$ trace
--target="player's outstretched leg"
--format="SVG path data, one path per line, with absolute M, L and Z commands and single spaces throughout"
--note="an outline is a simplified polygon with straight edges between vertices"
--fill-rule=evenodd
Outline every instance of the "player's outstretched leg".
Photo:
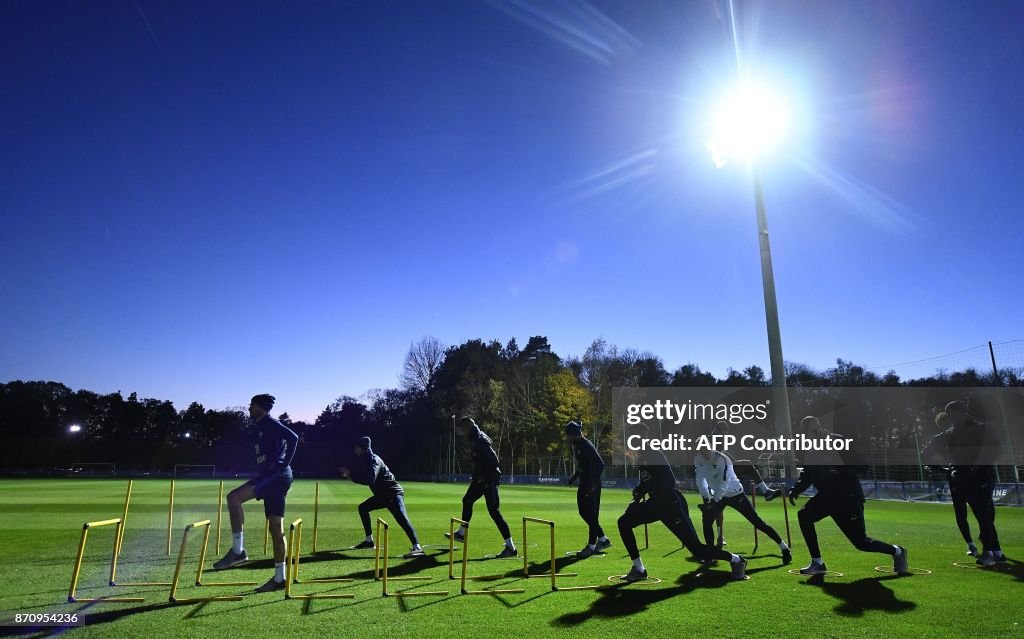
M 500 511 L 500 501 L 498 493 L 498 481 L 486 483 L 484 490 L 484 494 L 485 500 L 489 514 L 496 525 L 500 534 L 504 541 L 504 548 L 497 554 L 497 558 L 510 558 L 518 556 L 518 551 L 512 539 L 510 528 Z
M 893 571 L 899 574 L 909 573 L 908 554 L 905 548 L 873 539 L 867 536 L 865 527 L 863 503 L 858 501 L 851 501 L 839 505 L 832 514 L 833 520 L 848 539 L 857 549 L 863 552 L 873 552 L 893 556 Z
M 380 499 L 375 496 L 372 496 L 358 505 L 358 512 L 364 531 L 365 539 L 352 547 L 355 549 L 375 549 L 375 542 L 372 533 L 370 513 L 385 506 Z
M 799 570 L 800 574 L 809 575 L 822 575 L 827 572 L 827 568 L 822 558 L 815 527 L 815 523 L 830 515 L 827 504 L 818 496 L 814 496 L 798 512 L 799 526 L 811 557 L 810 564 Z
M 632 561 L 632 565 L 623 580 L 630 583 L 647 579 L 648 574 L 640 556 L 640 552 L 633 529 L 637 526 L 657 521 L 657 516 L 651 501 L 638 502 L 634 501 L 630 503 L 623 515 L 619 518 L 617 523 L 623 545 Z

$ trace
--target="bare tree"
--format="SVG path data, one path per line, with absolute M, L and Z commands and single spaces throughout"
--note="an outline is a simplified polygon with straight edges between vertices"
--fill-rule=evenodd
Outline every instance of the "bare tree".
M 431 336 L 426 336 L 418 342 L 411 344 L 404 361 L 402 372 L 399 377 L 399 382 L 402 389 L 408 391 L 425 392 L 444 359 L 446 347 L 443 343 Z

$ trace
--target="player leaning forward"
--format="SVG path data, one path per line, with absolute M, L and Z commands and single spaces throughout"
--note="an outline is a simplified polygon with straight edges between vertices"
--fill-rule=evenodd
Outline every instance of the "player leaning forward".
M 268 582 L 257 588 L 257 593 L 284 589 L 286 546 L 283 528 L 286 496 L 292 483 L 292 472 L 290 464 L 296 450 L 298 435 L 268 414 L 274 404 L 275 398 L 267 393 L 253 396 L 249 408 L 252 424 L 251 431 L 255 438 L 255 449 L 258 474 L 256 478 L 231 491 L 227 498 L 234 543 L 225 556 L 214 564 L 215 569 L 227 569 L 248 560 L 243 541 L 244 512 L 242 506 L 245 502 L 255 499 L 264 501 L 264 509 L 273 543 L 275 574 Z
M 713 545 L 713 531 L 712 524 L 727 507 L 733 507 L 758 530 L 764 533 L 778 545 L 782 556 L 783 564 L 789 564 L 792 560 L 792 553 L 777 531 L 760 518 L 745 494 L 742 485 L 735 472 L 733 462 L 729 456 L 717 451 L 701 450 L 694 460 L 697 487 L 704 501 L 699 507 L 701 511 L 704 537 L 706 545 Z
M 592 556 L 597 552 L 611 547 L 611 542 L 604 533 L 599 521 L 604 463 L 594 444 L 582 436 L 582 424 L 573 420 L 566 425 L 565 432 L 577 460 L 577 470 L 568 480 L 569 487 L 579 480 L 577 496 L 578 513 L 588 526 L 588 543 L 576 554 L 577 558 L 582 559 Z
M 662 451 L 640 451 L 639 470 L 640 482 L 633 492 L 633 500 L 617 522 L 624 546 L 633 562 L 630 572 L 624 576 L 624 581 L 631 582 L 640 581 L 647 578 L 647 571 L 641 559 L 633 528 L 640 525 L 660 521 L 673 533 L 694 556 L 706 562 L 718 559 L 730 561 L 733 579 L 741 580 L 745 578 L 746 560 L 737 555 L 700 543 L 689 516 L 685 500 L 676 487 L 676 479 Z
M 881 553 L 893 556 L 893 572 L 904 574 L 909 571 L 906 548 L 873 539 L 867 536 L 864 517 L 864 495 L 858 475 L 867 468 L 852 450 L 845 452 L 823 451 L 808 456 L 797 482 L 789 492 L 790 504 L 796 505 L 795 499 L 804 491 L 813 485 L 817 492 L 798 512 L 799 525 L 811 556 L 811 563 L 798 572 L 809 575 L 824 575 L 827 569 L 822 559 L 814 523 L 830 516 L 850 542 L 860 551 Z M 825 429 L 816 417 L 808 416 L 802 420 L 801 427 L 809 436 L 817 438 L 842 438 Z
M 375 545 L 371 530 L 370 512 L 386 507 L 406 534 L 412 544 L 411 550 L 403 558 L 424 557 L 424 551 L 418 540 L 416 532 L 406 513 L 404 498 L 404 490 L 385 463 L 371 448 L 371 439 L 365 436 L 359 438 L 354 447 L 355 461 L 352 467 L 339 467 L 342 476 L 351 478 L 353 482 L 369 486 L 372 493 L 371 497 L 359 504 L 358 511 L 366 536 L 365 540 L 352 548 L 359 549 L 374 549 Z
M 516 557 L 519 553 L 513 542 L 510 529 L 500 510 L 500 503 L 498 491 L 501 475 L 498 457 L 493 448 L 493 442 L 478 426 L 472 418 L 462 417 L 458 423 L 460 433 L 470 441 L 473 466 L 473 472 L 470 485 L 462 501 L 462 519 L 468 523 L 471 519 L 475 502 L 484 497 L 488 511 L 504 541 L 504 548 L 495 556 L 502 559 Z M 455 541 L 464 541 L 467 527 L 463 525 L 454 534 Z

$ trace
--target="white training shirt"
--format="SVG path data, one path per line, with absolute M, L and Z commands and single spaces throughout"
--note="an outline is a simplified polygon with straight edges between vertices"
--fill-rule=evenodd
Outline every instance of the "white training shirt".
M 719 501 L 724 498 L 738 495 L 744 492 L 741 483 L 735 473 L 732 461 L 728 456 L 716 451 L 711 451 L 710 456 L 707 460 L 701 454 L 695 455 L 694 464 L 696 475 L 697 487 L 702 497 L 709 498 Z

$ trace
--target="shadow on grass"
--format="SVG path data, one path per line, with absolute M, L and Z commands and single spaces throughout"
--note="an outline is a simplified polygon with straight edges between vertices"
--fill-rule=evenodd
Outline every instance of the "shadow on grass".
M 617 583 L 596 591 L 601 596 L 594 601 L 587 610 L 565 614 L 551 621 L 552 626 L 575 626 L 594 618 L 616 618 L 632 615 L 646 610 L 653 604 L 700 589 L 721 588 L 732 582 L 731 572 L 727 570 L 702 571 L 698 569 L 680 576 L 673 587 L 650 589 L 631 584 Z
M 830 582 L 820 576 L 815 576 L 804 581 L 802 585 L 818 587 L 822 592 L 841 601 L 833 608 L 836 614 L 847 617 L 861 617 L 868 611 L 875 610 L 894 613 L 901 613 L 913 610 L 918 606 L 915 602 L 899 600 L 895 593 L 884 584 L 885 581 L 908 578 L 912 576 L 900 575 L 889 575 L 891 576 L 863 578 L 849 583 Z
M 1012 559 L 1008 559 L 1007 562 L 998 564 L 988 568 L 986 570 L 993 572 L 1011 575 L 1018 581 L 1024 581 L 1024 562 Z
M 103 610 L 99 607 L 105 604 L 92 602 L 82 603 L 80 608 L 67 612 L 86 616 L 88 626 L 94 626 L 100 624 L 112 622 L 133 615 L 174 607 L 176 605 L 166 602 L 157 603 L 113 610 Z M 41 628 L 37 627 L 27 628 L 2 626 L 0 630 L 0 637 L 7 636 L 24 636 L 39 633 L 38 636 L 54 636 L 66 632 L 69 628 L 65 627 Z

